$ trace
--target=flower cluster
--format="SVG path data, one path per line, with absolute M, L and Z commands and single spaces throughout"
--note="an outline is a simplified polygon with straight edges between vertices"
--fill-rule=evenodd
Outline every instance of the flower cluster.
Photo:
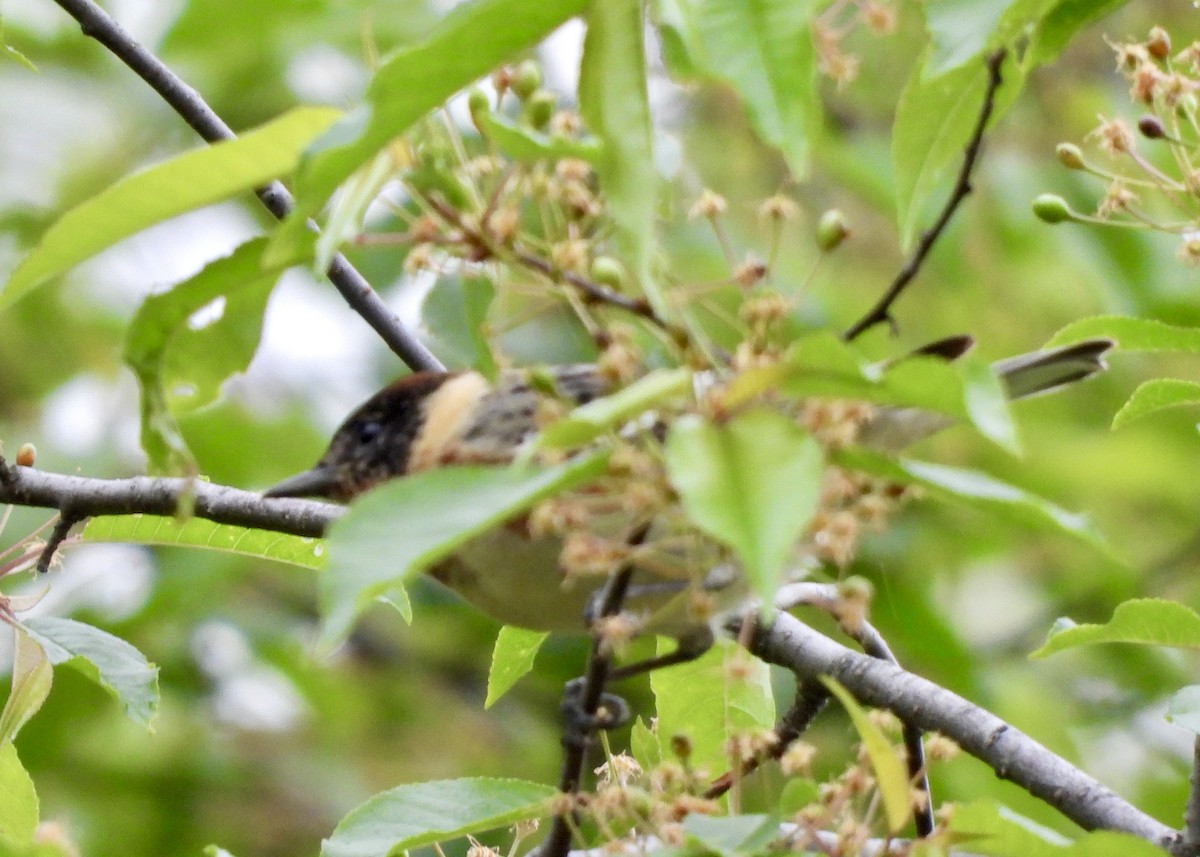
M 1200 41 L 1176 51 L 1166 30 L 1155 26 L 1143 41 L 1110 43 L 1116 57 L 1116 70 L 1128 80 L 1131 100 L 1146 110 L 1138 120 L 1102 117 L 1088 138 L 1104 157 L 1102 163 L 1085 157 L 1082 148 L 1071 143 L 1060 144 L 1056 153 L 1061 164 L 1069 169 L 1081 171 L 1103 182 L 1104 191 L 1093 216 L 1074 211 L 1060 196 L 1045 194 L 1034 201 L 1034 212 L 1045 221 L 1053 223 L 1069 221 L 1148 229 L 1179 236 L 1178 257 L 1187 264 L 1200 264 L 1200 103 Z

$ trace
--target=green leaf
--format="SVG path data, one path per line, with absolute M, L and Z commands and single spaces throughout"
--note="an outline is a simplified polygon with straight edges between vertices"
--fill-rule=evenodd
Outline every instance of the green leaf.
M 755 132 L 761 139 L 781 152 L 795 180 L 807 176 L 811 141 L 820 128 L 821 108 L 818 92 L 815 54 L 810 28 L 816 3 L 791 0 L 703 0 L 695 2 L 660 4 L 658 16 L 662 36 L 671 48 L 669 55 L 673 70 L 689 76 L 698 76 L 727 83 L 741 98 Z
M 589 481 L 604 472 L 608 453 L 602 450 L 578 456 L 556 467 L 449 467 L 417 474 L 381 485 L 358 500 L 330 530 L 328 540 L 329 565 L 319 581 L 323 623 L 320 644 L 325 649 L 344 638 L 358 615 L 378 596 L 431 567 L 473 537 L 499 525 L 546 498 Z
M 136 723 L 149 727 L 158 707 L 157 667 L 147 661 L 143 654 L 127 642 L 90 625 L 67 618 L 47 616 L 30 618 L 22 622 L 22 627 L 38 645 L 43 648 L 50 663 L 56 665 L 68 663 L 105 689 L 120 703 L 125 714 Z
M 14 656 L 11 691 L 3 709 L 0 713 L 0 745 L 11 743 L 22 727 L 40 708 L 49 694 L 53 678 L 53 669 L 45 651 L 32 636 L 19 626 L 14 625 Z
M 1166 716 L 1167 720 L 1200 735 L 1200 685 L 1191 685 L 1180 689 L 1169 698 Z
M 489 708 L 515 685 L 518 680 L 532 670 L 536 656 L 542 644 L 549 635 L 545 632 L 533 631 L 506 625 L 500 629 L 493 652 L 488 679 L 488 686 L 485 708 Z
M 403 140 L 397 140 L 387 146 L 349 178 L 335 201 L 325 224 L 316 242 L 314 268 L 319 272 L 326 271 L 343 243 L 361 232 L 367 209 L 379 194 L 384 185 L 411 163 L 410 152 Z
M 865 449 L 846 449 L 835 454 L 832 459 L 839 465 L 903 484 L 921 485 L 930 495 L 946 501 L 975 508 L 996 519 L 1007 521 L 1020 527 L 1060 533 L 1073 537 L 1097 551 L 1110 560 L 1114 559 L 1111 549 L 1085 515 L 1068 511 L 1046 499 L 977 471 L 906 459 L 891 459 Z
M 529 163 L 541 161 L 556 161 L 574 157 L 594 164 L 599 159 L 603 150 L 602 146 L 595 140 L 578 140 L 559 135 L 549 136 L 531 128 L 514 122 L 503 115 L 489 112 L 478 115 L 478 120 L 482 127 L 481 132 L 494 144 L 497 149 L 512 160 Z
M 297 178 L 297 210 L 288 221 L 299 224 L 319 210 L 337 186 L 396 137 L 408 130 L 417 120 L 449 99 L 455 93 L 519 53 L 534 46 L 562 23 L 586 9 L 587 0 L 476 0 L 457 5 L 424 40 L 395 52 L 380 65 L 368 88 L 365 102 L 336 123 L 309 148 Z
M 1114 417 L 1112 427 L 1116 429 L 1136 420 L 1161 410 L 1178 406 L 1200 404 L 1200 383 L 1176 379 L 1155 379 L 1144 383 L 1138 387 Z
M 1066 618 L 1058 619 L 1043 646 L 1031 654 L 1030 658 L 1043 658 L 1066 649 L 1101 643 L 1128 643 L 1191 648 L 1200 648 L 1200 615 L 1187 606 L 1175 601 L 1148 598 L 1125 601 L 1116 608 L 1111 619 L 1105 624 L 1077 624 Z
M 83 540 L 91 542 L 114 542 L 201 548 L 271 560 L 314 570 L 323 567 L 326 546 L 322 540 L 216 523 L 195 517 L 182 522 L 172 517 L 140 515 L 108 516 L 89 519 L 82 532 Z
M 631 728 L 630 737 L 630 752 L 643 770 L 647 771 L 663 762 L 664 755 L 656 735 L 640 716 L 635 719 Z
M 919 61 L 913 68 L 898 101 L 892 141 L 892 157 L 896 189 L 897 217 L 902 248 L 907 251 L 912 248 L 926 210 L 946 178 L 961 166 L 966 145 L 976 127 L 988 81 L 988 71 L 982 61 L 971 62 L 937 76 L 925 77 L 923 61 Z M 1009 60 L 1003 66 L 1004 82 L 997 94 L 991 122 L 995 121 L 1015 99 L 1023 84 L 1020 70 Z
M 547 426 L 538 436 L 537 446 L 543 448 L 576 448 L 593 440 L 607 431 L 619 428 L 641 414 L 665 401 L 691 391 L 692 372 L 686 368 L 655 370 L 614 394 L 596 399 L 574 409 L 563 418 Z
M 11 741 L 2 741 L 0 745 L 0 840 L 20 845 L 31 845 L 39 820 L 39 800 L 32 780 L 23 766 Z
M 778 818 L 764 814 L 745 814 L 716 817 L 707 816 L 700 813 L 692 813 L 683 820 L 683 830 L 688 840 L 702 847 L 701 853 L 711 853 L 728 857 L 770 853 L 774 850 L 766 846 L 779 839 L 781 834 Z
M 267 300 L 282 269 L 291 261 L 281 260 L 281 266 L 264 270 L 261 259 L 268 242 L 260 237 L 241 245 L 232 255 L 211 262 L 198 273 L 168 291 L 148 297 L 139 308 L 126 331 L 123 356 L 139 381 L 142 441 L 152 473 L 179 473 L 194 470 L 193 460 L 178 427 L 177 417 L 212 403 L 218 397 L 223 381 L 247 368 L 257 348 Z M 190 320 L 205 307 L 220 308 L 220 317 L 198 329 Z
M 905 826 L 912 814 L 911 788 L 905 764 L 888 739 L 857 702 L 841 684 L 827 676 L 818 676 L 822 682 L 840 702 L 847 711 L 868 755 L 874 770 L 889 829 L 892 834 L 896 834 Z
M 656 213 L 658 177 L 653 160 L 652 129 L 647 88 L 641 0 L 608 0 L 590 4 L 579 85 L 580 111 L 590 131 L 601 141 L 602 150 L 594 165 L 607 205 L 607 210 L 616 230 L 617 243 L 653 309 L 662 317 L 670 317 L 673 310 L 656 285 L 651 267 L 656 245 Z
M 1018 857 L 1152 857 L 1164 853 L 1157 845 L 1135 836 L 1111 831 L 1097 831 L 1084 834 L 1073 841 L 991 800 L 981 800 L 956 806 L 948 824 L 948 842 L 963 843 L 964 849 L 973 853 Z
M 376 795 L 344 817 L 330 838 L 322 842 L 321 857 L 383 857 L 426 846 L 449 839 L 509 825 L 546 814 L 548 801 L 558 793 L 549 786 L 516 779 L 492 778 L 465 778 L 455 780 L 403 785 Z
M 719 426 L 695 416 L 684 416 L 671 427 L 664 450 L 669 479 L 679 493 L 683 507 L 696 525 L 734 550 L 762 603 L 770 604 L 792 550 L 818 508 L 823 463 L 821 449 L 815 440 L 785 415 L 766 409 L 750 410 Z
M 304 146 L 332 122 L 339 112 L 329 108 L 304 107 L 293 110 L 272 121 L 233 140 L 191 151 L 124 179 L 67 212 L 47 230 L 37 247 L 19 266 L 0 294 L 0 309 L 5 308 L 41 284 L 117 242 L 149 226 L 262 185 L 293 170 Z
M 1061 329 L 1051 338 L 1046 347 L 1068 344 L 1096 337 L 1115 339 L 1121 351 L 1171 352 L 1200 353 L 1200 328 L 1175 326 L 1157 320 L 1120 316 L 1096 316 L 1074 322 Z
M 1080 30 L 1126 4 L 1129 0 L 1058 0 L 1052 3 L 1034 32 L 1028 61 L 1031 66 L 1053 61 Z
M 1040 17 L 1041 8 L 1053 0 L 1004 0 L 982 3 L 977 0 L 931 0 L 921 5 L 932 49 L 923 73 L 931 77 L 953 70 L 981 55 L 985 50 L 1007 44 L 1033 21 Z
M 493 381 L 499 371 L 489 342 L 486 320 L 496 292 L 493 282 L 485 277 L 451 275 L 440 278 L 426 296 L 421 308 L 422 327 L 430 332 L 436 346 L 433 350 L 452 368 L 473 368 Z
M 651 686 L 655 699 L 657 721 L 656 728 L 663 758 L 672 758 L 670 747 L 671 739 L 678 735 L 687 736 L 691 746 L 690 766 L 698 770 L 703 769 L 714 775 L 729 766 L 725 742 L 734 733 L 758 732 L 774 728 L 775 707 L 768 665 L 749 656 L 729 640 L 721 640 L 700 658 L 665 669 L 652 671 L 650 675 Z M 659 651 L 663 653 L 675 645 L 674 641 L 660 640 Z M 739 670 L 731 671 L 728 667 L 729 658 L 740 658 Z

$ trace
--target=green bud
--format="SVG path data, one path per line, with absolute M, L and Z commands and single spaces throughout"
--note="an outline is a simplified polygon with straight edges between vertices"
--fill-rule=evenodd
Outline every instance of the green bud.
M 538 90 L 530 95 L 525 104 L 525 116 L 530 125 L 537 129 L 546 129 L 557 107 L 557 98 L 553 93 L 546 90 Z
M 1067 143 L 1060 143 L 1056 148 L 1056 154 L 1058 159 L 1062 165 L 1069 169 L 1078 170 L 1084 168 L 1084 163 L 1082 153 L 1079 147 L 1073 144 Z
M 1040 194 L 1032 203 L 1033 212 L 1038 218 L 1047 223 L 1054 224 L 1062 222 L 1075 220 L 1077 216 L 1062 197 L 1054 194 Z
M 488 115 L 491 109 L 491 105 L 487 94 L 482 90 L 478 88 L 473 88 L 468 92 L 467 101 L 469 113 L 476 128 L 482 132 L 484 131 L 482 126 L 481 117 Z
M 618 260 L 609 256 L 597 256 L 592 260 L 589 271 L 589 275 L 594 281 L 613 288 L 620 288 L 624 279 L 624 268 Z
M 512 91 L 522 100 L 526 100 L 537 92 L 542 83 L 542 76 L 540 68 L 534 60 L 525 60 L 517 68 L 512 78 L 511 85 Z
M 837 209 L 831 209 L 824 212 L 819 219 L 816 230 L 817 243 L 822 251 L 829 252 L 833 250 L 843 242 L 850 235 L 850 228 L 842 212 Z

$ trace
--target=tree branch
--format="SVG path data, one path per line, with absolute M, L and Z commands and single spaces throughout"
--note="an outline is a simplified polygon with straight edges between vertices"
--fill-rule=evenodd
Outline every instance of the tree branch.
M 895 324 L 890 311 L 892 305 L 918 273 L 926 257 L 948 224 L 960 204 L 972 190 L 971 175 L 977 162 L 987 124 L 994 110 L 995 95 L 1002 82 L 1000 70 L 1007 53 L 1006 49 L 1001 49 L 988 56 L 986 63 L 989 77 L 977 123 L 964 151 L 964 159 L 954 186 L 944 208 L 934 224 L 922 233 L 912 255 L 898 273 L 881 298 L 866 314 L 843 333 L 843 340 L 851 341 L 875 325 L 886 322 Z
M 256 493 L 190 479 L 136 477 L 125 479 L 100 479 L 48 473 L 21 466 L 10 466 L 0 457 L 0 503 L 68 511 L 76 521 L 87 517 L 138 514 L 173 516 L 182 497 L 193 496 L 195 516 L 218 523 L 266 530 L 305 537 L 321 537 L 329 525 L 343 513 L 343 508 L 329 503 L 299 499 L 267 499 Z
M 95 39 L 151 86 L 206 142 L 212 143 L 235 138 L 234 133 L 197 92 L 176 75 L 153 54 L 142 46 L 110 16 L 90 0 L 54 0 L 79 23 L 84 34 Z M 340 253 L 331 262 L 327 276 L 353 310 L 359 314 L 412 370 L 442 370 L 444 366 L 389 309 L 363 276 Z M 282 221 L 293 209 L 293 199 L 282 183 L 275 181 L 255 191 L 257 196 L 270 213 Z
M 937 685 L 885 661 L 854 652 L 806 626 L 787 613 L 779 613 L 770 627 L 757 626 L 750 649 L 764 660 L 786 667 L 802 678 L 828 674 L 844 686 L 862 703 L 890 710 L 902 720 L 928 731 L 938 731 L 952 739 L 969 753 L 989 765 L 1002 778 L 1014 782 L 1086 830 L 1106 829 L 1129 833 L 1149 841 L 1177 855 L 1190 854 L 1178 832 L 1150 817 L 1080 770 L 990 712 Z
M 1183 835 L 1183 841 L 1192 853 L 1200 853 L 1200 736 L 1194 742 L 1193 766 L 1189 781 L 1189 794 L 1185 809 Z

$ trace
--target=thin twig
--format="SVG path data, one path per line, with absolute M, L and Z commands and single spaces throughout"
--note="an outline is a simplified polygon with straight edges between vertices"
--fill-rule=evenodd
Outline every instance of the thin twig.
M 82 519 L 78 515 L 61 512 L 59 518 L 55 522 L 52 530 L 39 556 L 36 566 L 37 572 L 43 574 L 48 572 L 56 552 L 68 536 L 72 528 Z
M 197 93 L 91 0 L 54 0 L 79 23 L 84 34 L 97 40 L 155 90 L 206 142 L 213 143 L 235 138 L 233 131 Z M 364 277 L 340 253 L 332 258 L 327 275 L 351 308 L 361 316 L 396 354 L 413 370 L 442 370 L 443 365 L 390 310 Z M 275 181 L 256 190 L 257 197 L 276 219 L 283 220 L 293 209 L 293 199 L 281 182 Z
M 594 633 L 587 664 L 577 700 L 568 700 L 568 704 L 575 704 L 586 719 L 593 719 L 600 707 L 612 667 L 612 657 L 610 649 L 599 633 Z M 567 727 L 563 737 L 564 756 L 558 791 L 565 795 L 575 795 L 580 789 L 587 752 L 592 745 L 591 734 Z M 616 616 L 621 611 L 635 569 L 630 561 L 611 576 L 600 597 L 596 620 Z M 538 857 L 565 857 L 570 849 L 573 821 L 572 812 L 555 816 L 549 832 L 537 850 Z M 648 531 L 648 526 L 642 526 L 628 539 L 631 545 L 641 544 Z
M 913 253 L 879 300 L 866 314 L 843 333 L 843 340 L 851 341 L 875 325 L 886 322 L 895 327 L 895 321 L 891 314 L 891 306 L 918 273 L 926 257 L 948 224 L 960 204 L 972 190 L 971 176 L 978 159 L 985 130 L 994 110 L 996 93 L 1002 82 L 1000 68 L 1008 52 L 1001 48 L 987 57 L 986 62 L 989 78 L 976 126 L 964 150 L 964 159 L 954 186 L 944 208 L 934 224 L 922 233 Z
M 576 289 L 587 303 L 611 305 L 640 317 L 662 330 L 671 333 L 678 340 L 680 332 L 657 314 L 645 298 L 624 295 L 594 280 L 573 272 L 560 270 L 549 261 L 530 252 L 513 248 L 509 251 L 515 261 L 553 281 L 562 282 Z M 435 195 L 425 194 L 422 199 L 444 220 L 462 233 L 464 241 L 490 257 L 501 257 L 508 249 L 497 247 L 482 231 L 467 224 L 457 211 Z

